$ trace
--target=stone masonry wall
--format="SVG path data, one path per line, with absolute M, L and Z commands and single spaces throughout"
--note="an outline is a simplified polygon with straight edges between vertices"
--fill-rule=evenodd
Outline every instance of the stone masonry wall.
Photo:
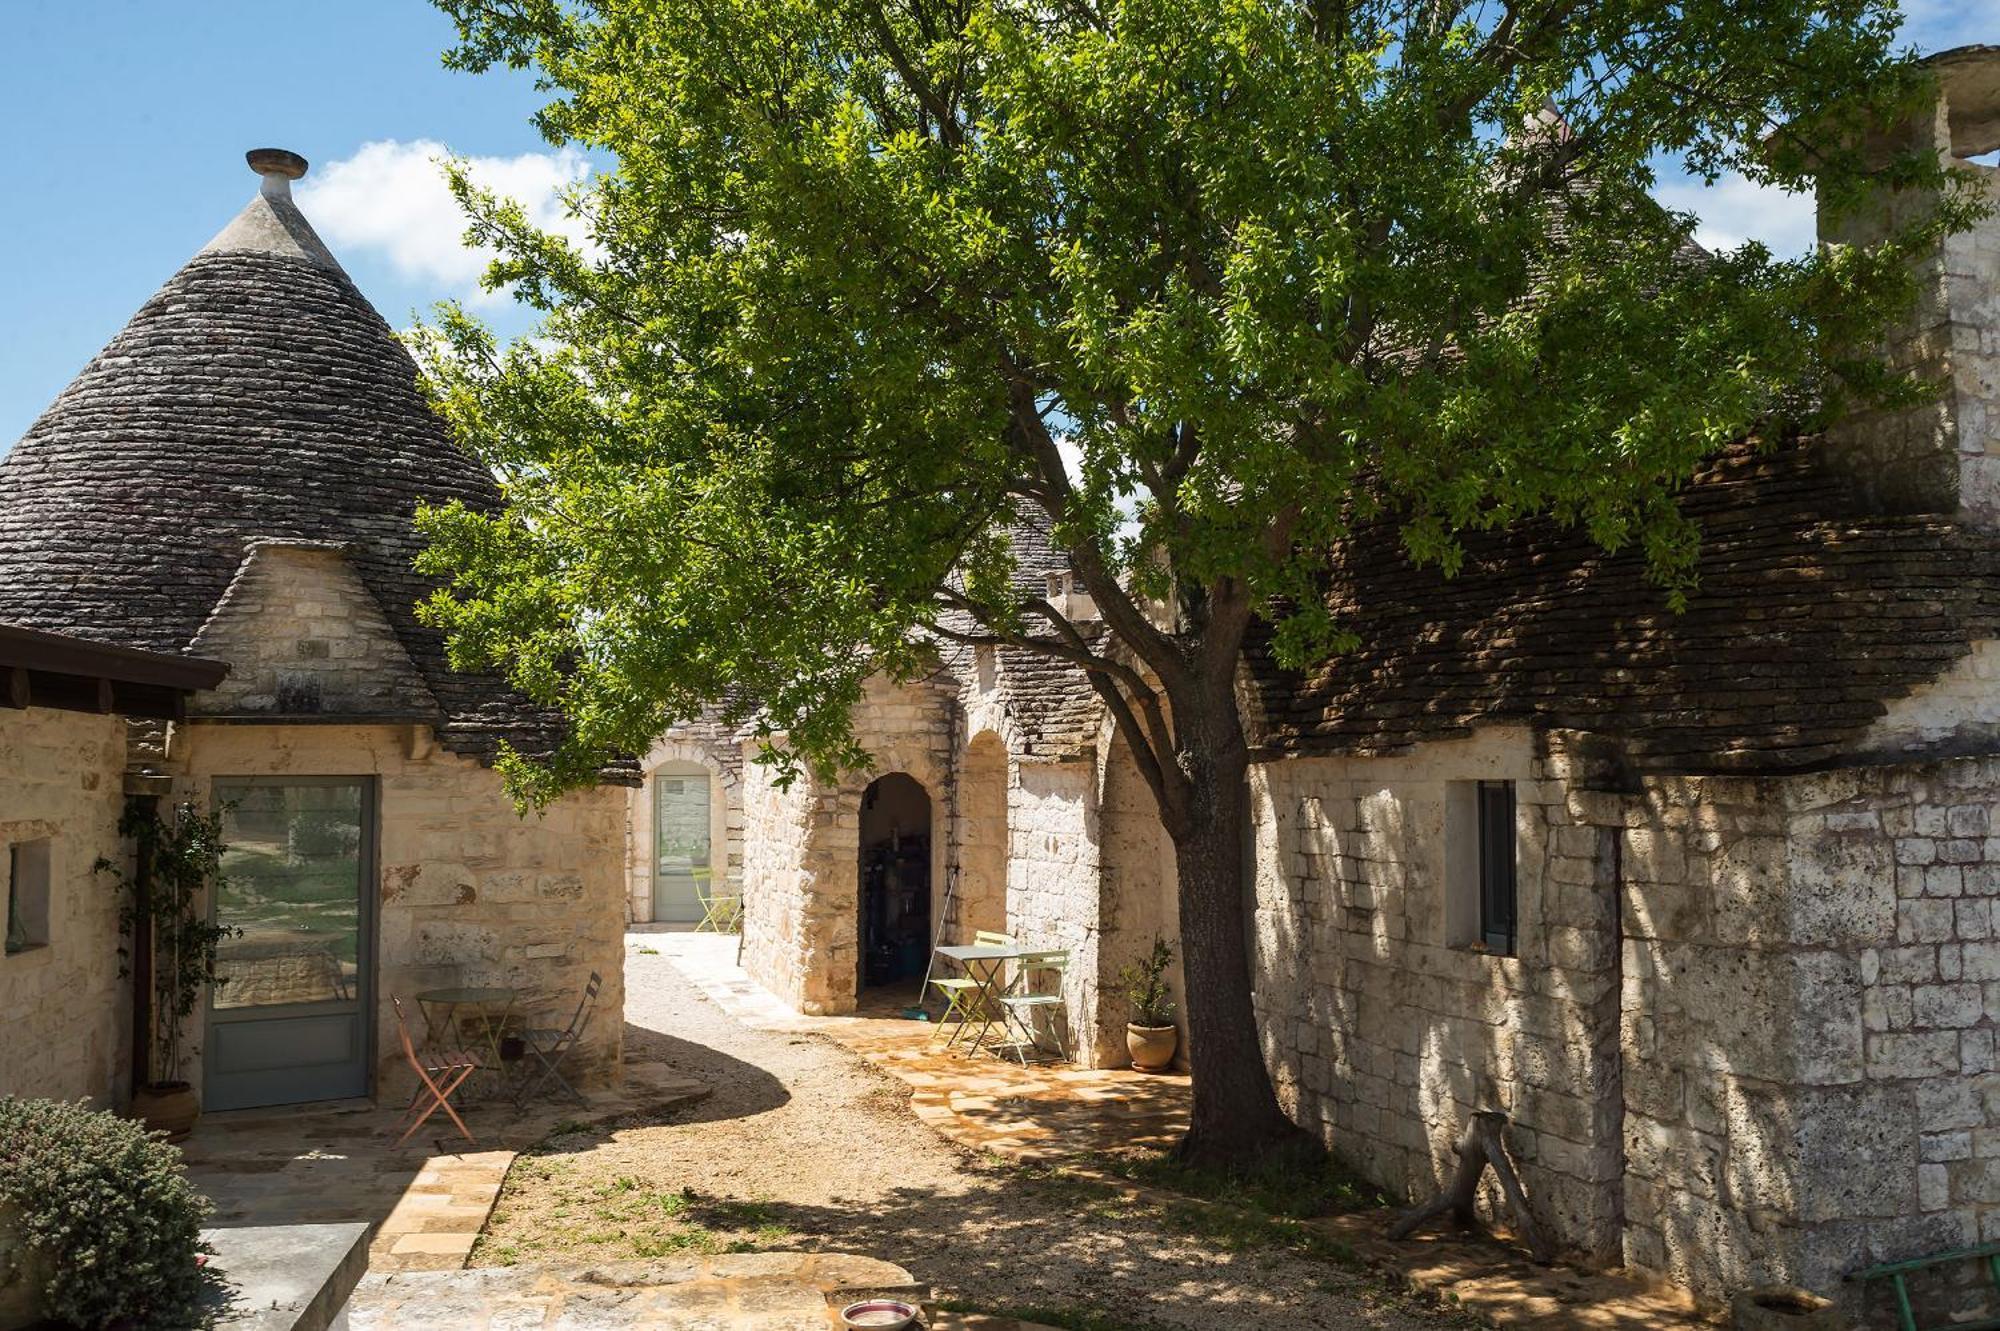
M 49 944 L 0 957 L 0 1095 L 88 1099 L 101 1108 L 123 1101 L 129 1089 L 129 996 L 119 973 L 116 884 L 92 871 L 99 856 L 122 862 L 125 850 L 116 828 L 123 808 L 124 726 L 122 718 L 36 708 L 0 711 L 0 913 L 4 913 L 9 846 L 47 839 L 50 851 Z
M 867 773 L 846 773 L 832 786 L 804 775 L 788 790 L 777 787 L 771 770 L 746 758 L 744 766 L 744 965 L 754 979 L 807 1014 L 839 1014 L 854 1010 L 859 990 L 859 841 L 861 800 L 868 784 L 878 776 L 903 771 L 923 786 L 931 801 L 932 884 L 935 895 L 945 881 L 948 832 L 952 817 L 952 712 L 948 683 L 941 679 L 899 686 L 878 677 L 870 680 L 852 718 L 856 735 L 875 760 Z
M 1453 1165 L 1452 1146 L 1472 1111 L 1496 1107 L 1512 1117 L 1507 1139 L 1537 1210 L 1566 1245 L 1597 1257 L 1616 1255 L 1619 1211 L 1615 1033 L 1616 959 L 1607 922 L 1609 859 L 1598 828 L 1580 825 L 1566 803 L 1566 789 L 1524 733 L 1494 732 L 1466 742 L 1428 746 L 1405 758 L 1291 760 L 1262 764 L 1252 770 L 1257 1009 L 1280 1094 L 1293 1114 L 1379 1184 L 1412 1199 L 1431 1194 Z M 1454 941 L 1447 892 L 1447 782 L 1510 778 L 1516 783 L 1519 940 L 1516 956 L 1491 955 Z
M 592 971 L 604 980 L 597 1013 L 572 1064 L 590 1081 L 615 1078 L 622 1044 L 625 790 L 603 787 L 572 793 L 539 814 L 517 815 L 493 770 L 435 747 L 425 726 L 265 726 L 196 724 L 178 728 L 169 753 L 178 797 L 206 804 L 217 776 L 373 776 L 377 783 L 379 859 L 375 1039 L 376 1095 L 388 1101 L 408 1094 L 412 1080 L 400 1051 L 389 1000 L 440 986 L 507 985 L 524 993 L 518 1011 L 538 1025 L 565 1026 Z
M 1096 1067 L 1103 1052 L 1096 1037 L 1100 999 L 1108 980 L 1099 963 L 1102 909 L 1095 765 L 1084 761 L 1052 762 L 1020 762 L 1008 805 L 1007 929 L 1023 947 L 1069 951 L 1069 966 L 1062 983 L 1068 1026 L 1065 1038 L 1077 1062 Z
M 1156 802 L 1124 741 L 1107 741 L 1101 777 L 1100 822 L 1102 837 L 1100 895 L 1099 996 L 1093 1032 L 1099 1066 L 1128 1066 L 1125 1027 L 1133 1014 L 1118 972 L 1148 953 L 1156 936 L 1175 946 L 1175 960 L 1165 975 L 1176 1002 L 1185 992 L 1180 954 L 1178 883 L 1172 843 L 1160 821 Z M 1185 1066 L 1186 1043 L 1183 1039 L 1178 1060 Z
M 191 651 L 231 662 L 231 672 L 218 689 L 196 696 L 191 709 L 201 714 L 344 715 L 373 718 L 435 715 L 438 706 L 377 604 L 336 545 L 252 540 L 239 571 L 189 646 Z
M 1887 339 L 1886 356 L 1891 364 L 1942 384 L 1943 391 L 1922 403 L 1891 409 L 1856 412 L 1836 423 L 1827 436 L 1827 455 L 1848 472 L 1860 493 L 1879 507 L 1893 511 L 1952 511 L 1988 529 L 2000 523 L 2000 431 L 1993 428 L 2000 405 L 2000 361 L 1993 334 L 2000 321 L 2000 217 L 1991 216 L 1952 236 L 1917 266 L 1919 289 L 1916 306 Z M 1925 194 L 1885 193 L 1867 208 L 1821 220 L 1822 240 L 1867 244 L 1925 214 L 1934 201 Z M 1920 114 L 1888 135 L 1896 150 L 1911 146 L 1948 155 L 1953 135 L 1953 111 L 1942 99 L 1930 114 Z M 2000 197 L 2000 170 L 1982 163 L 1954 162 L 1980 179 L 1989 197 Z M 1984 111 L 1970 106 L 1965 113 L 1978 118 Z
M 1807 1232 L 1798 1257 L 1798 1278 L 1824 1283 L 1855 1266 L 2000 1240 L 2000 1059 L 1996 1059 L 1996 1021 L 2000 1021 L 2000 757 L 1850 771 L 1787 784 L 1789 868 L 1795 900 L 1794 945 L 1827 947 L 1822 991 L 1802 1015 L 1821 1035 L 1823 1085 L 1795 1097 L 1767 1131 L 1778 1147 L 1790 1147 L 1797 1174 L 1794 1201 Z M 1927 1309 L 1927 1323 L 1957 1320 L 1992 1294 L 1980 1288 L 1956 1305 Z

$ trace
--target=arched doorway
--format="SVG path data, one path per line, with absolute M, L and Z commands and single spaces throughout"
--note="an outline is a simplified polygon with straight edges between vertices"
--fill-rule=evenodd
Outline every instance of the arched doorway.
M 872 782 L 863 793 L 859 832 L 859 898 L 860 986 L 864 988 L 920 983 L 931 947 L 931 801 L 922 784 L 904 773 L 891 773 Z

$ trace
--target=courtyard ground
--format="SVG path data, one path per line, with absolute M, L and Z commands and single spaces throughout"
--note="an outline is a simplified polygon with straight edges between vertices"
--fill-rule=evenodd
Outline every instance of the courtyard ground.
M 628 954 L 627 1055 L 711 1087 L 710 1096 L 660 1116 L 556 1134 L 518 1159 L 468 1265 L 561 1265 L 754 1249 L 855 1253 L 894 1261 L 931 1286 L 946 1305 L 1080 1328 L 1201 1327 L 1252 1320 L 1270 1331 L 1433 1327 L 1458 1323 L 1458 1315 L 1419 1302 L 1354 1264 L 1344 1248 L 1301 1227 L 1220 1219 L 1209 1209 L 1148 1200 L 1104 1183 L 964 1149 L 942 1137 L 910 1112 L 910 1089 L 841 1045 L 811 1030 L 760 1029 L 722 1010 L 658 949 L 641 940 Z

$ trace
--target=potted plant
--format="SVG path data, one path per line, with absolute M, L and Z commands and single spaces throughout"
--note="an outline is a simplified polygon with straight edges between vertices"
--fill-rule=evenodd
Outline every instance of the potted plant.
M 107 859 L 97 861 L 97 871 L 110 874 L 125 889 L 119 925 L 129 944 L 120 948 L 121 976 L 131 975 L 143 949 L 145 992 L 136 997 L 146 1008 L 148 1078 L 133 1091 L 132 1113 L 150 1128 L 166 1132 L 171 1141 L 187 1137 L 199 1115 L 199 1101 L 184 1069 L 190 1052 L 186 1030 L 206 987 L 225 982 L 215 971 L 219 941 L 241 931 L 209 922 L 206 893 L 222 891 L 227 883 L 221 868 L 223 843 L 220 810 L 204 816 L 186 801 L 176 806 L 168 822 L 149 804 L 133 803 L 121 823 L 121 832 L 136 842 L 135 872 L 129 877 Z
M 1174 1023 L 1176 1006 L 1165 982 L 1165 972 L 1173 962 L 1174 946 L 1163 937 L 1156 936 L 1147 954 L 1121 968 L 1117 976 L 1131 1004 L 1131 1016 L 1127 1026 L 1127 1045 L 1133 1067 L 1142 1071 L 1157 1072 L 1170 1069 L 1178 1044 L 1178 1030 Z

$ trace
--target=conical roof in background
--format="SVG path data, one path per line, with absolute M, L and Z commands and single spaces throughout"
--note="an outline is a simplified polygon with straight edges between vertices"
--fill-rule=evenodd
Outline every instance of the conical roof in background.
M 529 753 L 545 752 L 559 733 L 559 721 L 492 678 L 450 672 L 439 634 L 418 624 L 412 607 L 430 588 L 411 566 L 421 542 L 410 521 L 419 502 L 457 499 L 482 509 L 499 504 L 498 490 L 483 466 L 456 446 L 418 392 L 414 362 L 361 294 L 290 199 L 289 182 L 305 170 L 303 159 L 276 149 L 248 155 L 263 180 L 257 197 L 144 305 L 0 461 L 0 621 L 156 651 L 184 652 L 242 563 L 249 540 L 338 541 L 440 704 L 439 739 L 454 751 L 489 760 L 504 736 Z

